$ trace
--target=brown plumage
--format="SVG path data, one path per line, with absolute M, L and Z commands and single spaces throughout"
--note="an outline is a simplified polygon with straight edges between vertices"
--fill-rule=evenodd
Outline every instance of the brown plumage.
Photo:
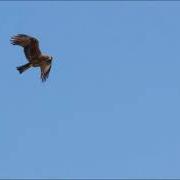
M 11 39 L 11 43 L 14 45 L 18 45 L 24 48 L 24 53 L 26 58 L 29 62 L 27 64 L 17 67 L 17 69 L 20 73 L 24 73 L 23 72 L 31 67 L 40 67 L 41 71 L 41 77 L 42 81 L 46 81 L 46 78 L 47 80 L 51 68 L 52 60 L 53 59 L 52 56 L 49 56 L 41 54 L 41 52 L 39 48 L 39 43 L 37 39 L 33 37 L 23 34 L 19 34 L 17 35 L 12 37 Z

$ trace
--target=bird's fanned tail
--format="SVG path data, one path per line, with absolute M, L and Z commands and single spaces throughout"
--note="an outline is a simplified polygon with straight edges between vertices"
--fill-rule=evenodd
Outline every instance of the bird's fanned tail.
M 22 73 L 31 67 L 31 63 L 27 63 L 27 64 L 17 67 L 17 71 L 18 70 L 20 74 Z

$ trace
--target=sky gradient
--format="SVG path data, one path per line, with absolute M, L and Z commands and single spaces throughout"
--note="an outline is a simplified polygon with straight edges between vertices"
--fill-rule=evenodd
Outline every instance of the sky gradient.
M 180 2 L 83 2 L 70 2 L 0 2 L 0 41 L 1 63 L 0 80 L 1 84 L 0 105 L 0 178 L 117 178 L 180 178 L 180 129 L 180 20 Z M 26 63 L 22 48 L 9 44 L 10 36 L 22 33 L 37 37 L 40 42 L 41 51 L 54 57 L 53 66 L 48 80 L 43 84 L 40 79 L 39 69 L 32 69 L 20 75 L 15 67 Z

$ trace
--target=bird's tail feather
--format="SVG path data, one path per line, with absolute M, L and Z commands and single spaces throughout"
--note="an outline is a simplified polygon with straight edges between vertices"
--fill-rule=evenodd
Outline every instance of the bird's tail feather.
M 31 67 L 31 63 L 27 63 L 27 64 L 17 67 L 17 71 L 18 70 L 20 74 L 23 73 L 23 72 Z

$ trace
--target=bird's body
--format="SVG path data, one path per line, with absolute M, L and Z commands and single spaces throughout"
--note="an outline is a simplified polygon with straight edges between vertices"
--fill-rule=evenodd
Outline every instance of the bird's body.
M 11 39 L 11 43 L 14 45 L 18 45 L 24 48 L 24 52 L 25 56 L 28 61 L 28 63 L 24 65 L 17 67 L 17 69 L 20 73 L 24 73 L 23 72 L 31 67 L 40 67 L 41 71 L 41 77 L 42 81 L 45 81 L 48 77 L 51 68 L 52 58 L 53 60 L 52 56 L 44 55 L 41 52 L 39 48 L 39 43 L 37 39 L 33 37 L 23 34 L 19 34 L 17 35 L 12 37 Z
M 39 56 L 38 58 L 34 58 L 34 60 L 32 57 L 31 62 L 31 63 L 33 67 L 39 67 L 41 64 L 42 63 L 45 61 L 49 59 L 49 57 L 44 55 Z

